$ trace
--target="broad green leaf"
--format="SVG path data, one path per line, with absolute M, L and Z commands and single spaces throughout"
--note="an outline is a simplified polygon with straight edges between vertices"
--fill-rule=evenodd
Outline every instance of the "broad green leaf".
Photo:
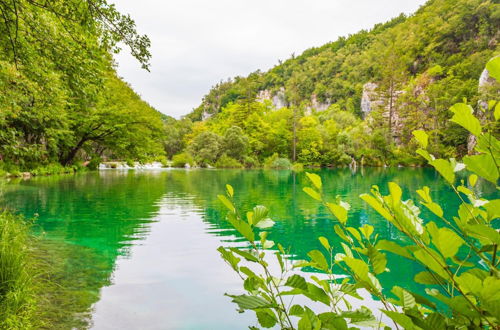
M 470 235 L 479 239 L 483 245 L 494 244 L 500 245 L 500 233 L 494 229 L 486 225 L 479 224 L 475 225 L 470 225 L 465 228 L 470 234 Z
M 430 189 L 428 186 L 424 186 L 422 189 L 418 190 L 417 191 L 418 195 L 427 203 L 432 202 L 432 199 L 430 195 Z
M 414 276 L 414 281 L 421 284 L 430 285 L 438 285 L 445 284 L 445 280 L 436 274 L 427 271 L 423 271 L 418 273 Z
M 392 197 L 393 203 L 397 204 L 398 203 L 401 201 L 402 193 L 402 191 L 398 184 L 397 184 L 393 182 L 389 182 L 388 185 L 391 197 Z
M 499 176 L 498 170 L 496 166 L 493 158 L 488 154 L 480 154 L 482 155 L 467 156 L 463 158 L 463 161 L 467 167 L 468 170 L 473 172 L 479 176 L 497 185 L 497 183 Z
M 387 263 L 387 259 L 385 254 L 380 252 L 375 248 L 374 247 L 370 247 L 369 249 L 368 247 L 368 255 L 370 262 L 372 266 L 373 272 L 377 275 L 385 271 Z
M 311 259 L 317 266 L 317 268 L 324 271 L 328 271 L 329 270 L 329 266 L 327 261 L 324 255 L 318 250 L 311 250 L 311 251 L 306 254 L 311 258 Z
M 455 175 L 454 170 L 449 161 L 442 159 L 437 159 L 430 162 L 430 164 L 439 172 L 448 183 L 453 184 L 454 184 L 455 180 Z
M 422 205 L 423 205 L 427 208 L 433 213 L 439 217 L 443 217 L 444 213 L 442 209 L 439 204 L 432 202 L 428 203 L 422 203 Z
M 352 239 L 346 235 L 343 229 L 338 225 L 334 225 L 334 230 L 337 235 L 342 239 L 345 241 L 350 242 L 352 242 Z
M 269 218 L 267 218 L 258 222 L 255 226 L 256 227 L 262 229 L 270 228 L 274 226 L 275 222 Z
M 445 279 L 449 279 L 449 274 L 444 270 L 447 268 L 447 264 L 444 261 L 441 256 L 440 256 L 433 250 L 428 250 L 428 252 L 423 250 L 418 250 L 414 252 L 415 258 L 423 265 Z
M 367 264 L 364 261 L 350 257 L 345 257 L 344 261 L 354 274 L 362 280 L 370 283 L 370 279 L 368 278 L 369 268 Z
M 428 145 L 428 135 L 425 131 L 421 130 L 416 130 L 412 132 L 412 133 L 416 139 L 424 149 L 426 149 Z
M 320 176 L 316 174 L 312 173 L 305 172 L 307 176 L 311 182 L 315 187 L 316 189 L 321 190 L 322 188 L 322 181 Z
M 500 57 L 498 56 L 495 57 L 487 62 L 486 67 L 490 76 L 497 80 L 497 82 L 500 82 Z
M 494 111 L 494 117 L 496 121 L 499 121 L 500 119 L 500 102 L 496 104 Z
M 346 230 L 350 232 L 350 234 L 355 237 L 357 241 L 361 241 L 361 236 L 360 234 L 355 228 L 351 227 L 347 227 Z
M 450 229 L 446 228 L 440 228 L 438 232 L 438 237 L 431 237 L 434 244 L 445 258 L 452 257 L 456 255 L 460 247 L 465 243 L 463 239 Z
M 399 300 L 398 304 L 402 306 L 402 307 L 406 309 L 410 309 L 416 306 L 416 301 L 412 294 L 409 292 L 398 286 L 394 286 L 391 291 L 393 293 L 399 298 Z
M 252 217 L 252 222 L 251 224 L 255 225 L 261 221 L 262 220 L 267 218 L 269 212 L 267 208 L 265 206 L 261 205 L 258 205 L 253 208 Z
M 495 219 L 500 218 L 500 199 L 496 199 L 494 200 L 490 200 L 485 206 L 484 204 L 484 208 L 487 212 L 488 217 L 488 221 L 490 222 Z
M 224 248 L 224 247 L 221 246 L 216 250 L 220 252 L 222 258 L 236 271 L 238 271 L 238 263 L 242 260 L 234 256 L 234 254 Z
M 294 305 L 290 308 L 289 313 L 290 315 L 295 316 L 300 316 L 304 313 L 304 309 L 299 305 Z
M 340 205 L 339 205 L 332 203 L 326 203 L 326 205 L 332 214 L 337 218 L 340 223 L 345 224 L 346 224 L 347 220 L 347 209 Z
M 302 276 L 295 274 L 290 277 L 287 280 L 285 284 L 287 286 L 298 289 L 303 290 L 307 290 L 307 285 L 306 281 Z
M 367 240 L 369 240 L 371 236 L 374 231 L 374 227 L 370 225 L 366 224 L 363 225 L 363 226 L 359 228 L 360 231 Z
M 250 253 L 246 251 L 241 250 L 237 248 L 230 248 L 231 251 L 239 255 L 248 261 L 253 262 L 257 262 L 259 261 L 257 257 Z
M 412 319 L 404 314 L 403 314 L 396 312 L 384 310 L 380 310 L 386 315 L 401 326 L 406 330 L 413 330 L 422 329 L 413 324 Z
M 234 196 L 234 190 L 232 186 L 228 184 L 226 184 L 226 189 L 229 196 L 232 197 Z
M 473 174 L 469 176 L 469 183 L 473 188 L 476 184 L 478 179 L 478 176 L 474 174 Z
M 265 328 L 271 328 L 275 326 L 278 320 L 277 319 L 274 313 L 271 309 L 266 309 L 262 310 L 257 310 L 256 313 L 257 318 L 260 325 Z
M 304 192 L 314 199 L 318 201 L 320 201 L 322 200 L 321 197 L 320 193 L 319 193 L 313 189 L 309 187 L 304 187 L 303 190 Z
M 359 196 L 362 199 L 386 219 L 392 222 L 394 220 L 392 215 L 385 209 L 381 203 L 372 196 L 371 196 L 367 194 L 363 194 Z
M 423 157 L 425 159 L 429 162 L 433 161 L 435 159 L 427 150 L 418 148 L 420 149 L 417 149 L 416 153 Z
M 404 257 L 411 260 L 414 260 L 414 258 L 408 250 L 407 248 L 401 246 L 397 243 L 392 241 L 385 240 L 381 240 L 376 244 L 376 248 L 382 250 L 388 251 L 393 253 Z
M 479 121 L 473 114 L 474 111 L 472 107 L 463 103 L 458 103 L 454 105 L 449 109 L 455 114 L 450 121 L 454 122 L 468 130 L 471 133 L 476 136 L 480 135 L 482 130 L 481 125 Z
M 245 310 L 251 309 L 268 308 L 274 307 L 274 305 L 272 304 L 260 297 L 255 296 L 243 295 L 226 295 L 234 299 L 231 301 L 237 304 L 238 304 L 239 308 Z
M 329 251 L 331 247 L 330 246 L 328 239 L 322 236 L 318 238 L 321 244 L 322 244 L 325 249 Z
M 219 200 L 230 210 L 228 211 L 235 212 L 235 208 L 231 201 L 225 196 L 223 195 L 218 195 Z

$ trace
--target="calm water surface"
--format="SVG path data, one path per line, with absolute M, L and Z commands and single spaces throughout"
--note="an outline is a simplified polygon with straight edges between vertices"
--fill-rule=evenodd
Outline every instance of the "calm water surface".
M 181 170 L 129 171 L 110 170 L 73 176 L 38 178 L 22 182 L 6 184 L 2 187 L 4 203 L 30 217 L 38 215 L 38 232 L 49 239 L 67 243 L 74 247 L 73 252 L 67 256 L 67 271 L 96 296 L 92 321 L 94 329 L 245 329 L 256 322 L 251 313 L 237 314 L 235 307 L 223 293 L 238 292 L 241 285 L 238 279 L 220 258 L 216 250 L 218 246 L 240 246 L 244 244 L 224 220 L 224 209 L 217 200 L 217 194 L 224 193 L 226 182 L 235 187 L 237 204 L 245 211 L 258 204 L 268 205 L 272 217 L 276 222 L 269 238 L 291 249 L 292 258 L 304 259 L 307 251 L 320 247 L 316 237 L 325 236 L 336 242 L 332 236 L 333 222 L 323 207 L 302 192 L 302 187 L 307 184 L 305 174 L 286 171 L 254 170 Z M 448 212 L 457 206 L 458 202 L 451 191 L 435 172 L 429 169 L 366 169 L 353 173 L 349 170 L 322 170 L 317 172 L 323 179 L 325 192 L 333 197 L 339 195 L 351 204 L 350 218 L 354 227 L 369 222 L 383 239 L 402 240 L 396 230 L 365 205 L 358 197 L 376 183 L 385 194 L 388 181 L 395 181 L 405 188 L 405 197 L 416 197 L 415 190 L 425 185 L 431 187 L 431 194 Z M 398 281 L 399 285 L 418 291 L 422 289 L 411 285 L 411 279 L 418 269 L 404 261 L 391 256 L 397 267 L 382 280 L 388 283 Z M 485 196 L 494 192 L 482 187 Z

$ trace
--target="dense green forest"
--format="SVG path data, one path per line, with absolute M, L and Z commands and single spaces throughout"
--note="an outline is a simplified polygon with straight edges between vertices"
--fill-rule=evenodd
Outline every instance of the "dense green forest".
M 145 70 L 149 68 L 149 38 L 137 33 L 134 22 L 129 16 L 121 14 L 104 0 L 66 1 L 0 0 L 0 169 L 13 173 L 52 165 L 56 170 L 68 165 L 75 166 L 84 161 L 92 161 L 94 167 L 102 157 L 143 160 L 155 158 L 164 154 L 161 138 L 163 133 L 161 115 L 138 96 L 130 87 L 117 76 L 112 54 L 118 52 L 122 46 L 127 46 Z
M 498 84 L 482 70 L 489 59 L 499 54 L 498 40 L 500 21 L 500 6 L 493 1 L 471 0 L 431 0 L 410 16 L 401 15 L 384 24 L 378 24 L 369 31 L 364 30 L 317 48 L 309 49 L 299 56 L 294 56 L 265 72 L 256 71 L 247 77 L 239 77 L 221 82 L 213 87 L 194 111 L 180 120 L 169 118 L 166 122 L 165 148 L 169 157 L 174 157 L 174 165 L 192 164 L 231 167 L 264 165 L 284 168 L 290 165 L 286 159 L 313 166 L 345 166 L 355 161 L 359 164 L 379 166 L 388 165 L 421 165 L 424 160 L 415 156 L 416 143 L 412 138 L 411 132 L 416 129 L 425 129 L 431 133 L 433 153 L 443 157 L 462 157 L 473 147 L 466 130 L 446 120 L 451 117 L 449 106 L 466 98 L 480 114 L 481 100 L 487 99 L 487 94 L 498 91 Z

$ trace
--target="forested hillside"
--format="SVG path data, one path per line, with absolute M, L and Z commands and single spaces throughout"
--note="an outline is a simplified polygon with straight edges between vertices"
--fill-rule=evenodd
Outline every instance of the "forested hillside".
M 28 170 L 56 163 L 66 166 L 89 160 L 97 165 L 101 157 L 128 159 L 149 159 L 162 155 L 164 151 L 161 143 L 162 125 L 160 114 L 146 103 L 125 83 L 116 74 L 112 54 L 119 51 L 119 46 L 126 46 L 146 70 L 149 66 L 149 39 L 137 33 L 132 19 L 118 12 L 104 0 L 67 0 L 45 1 L 21 0 L 0 0 L 0 168 L 12 172 Z
M 246 77 L 238 77 L 216 84 L 203 99 L 202 104 L 184 119 L 167 121 L 166 151 L 181 165 L 187 162 L 224 167 L 235 167 L 279 163 L 278 157 L 291 159 L 307 165 L 340 166 L 355 162 L 367 165 L 404 165 L 421 164 L 422 160 L 414 156 L 415 144 L 410 133 L 417 128 L 431 132 L 432 152 L 443 157 L 460 157 L 467 153 L 468 135 L 464 129 L 446 120 L 452 117 L 448 107 L 464 98 L 475 105 L 479 114 L 482 94 L 498 93 L 498 85 L 482 70 L 489 59 L 499 54 L 500 6 L 493 1 L 475 0 L 431 0 L 409 17 L 402 15 L 384 24 L 378 24 L 369 31 L 363 31 L 317 48 L 310 49 L 283 62 L 266 72 L 257 71 Z

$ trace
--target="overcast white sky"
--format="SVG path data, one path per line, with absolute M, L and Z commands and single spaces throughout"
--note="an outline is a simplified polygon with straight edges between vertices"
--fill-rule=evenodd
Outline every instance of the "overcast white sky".
M 116 58 L 119 64 L 118 72 L 142 97 L 159 111 L 177 118 L 188 113 L 198 105 L 211 86 L 222 80 L 239 75 L 245 75 L 258 69 L 265 71 L 277 64 L 279 59 L 285 60 L 293 53 L 298 54 L 310 47 L 322 45 L 339 37 L 354 33 L 362 29 L 368 29 L 377 23 L 384 22 L 402 12 L 413 14 L 426 0 L 176 0 L 114 0 L 121 13 L 129 13 L 135 20 L 140 33 L 148 35 L 152 42 L 152 65 L 150 73 L 140 69 L 139 63 L 129 55 L 125 49 Z

